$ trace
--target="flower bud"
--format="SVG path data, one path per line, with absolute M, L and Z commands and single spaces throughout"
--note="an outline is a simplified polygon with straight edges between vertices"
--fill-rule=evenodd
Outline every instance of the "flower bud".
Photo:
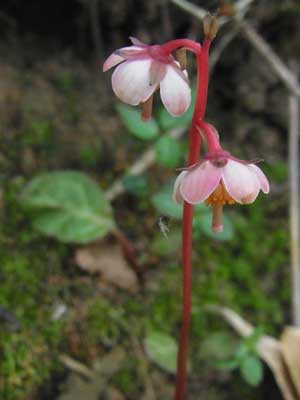
M 216 36 L 218 29 L 218 25 L 216 16 L 210 15 L 212 14 L 207 14 L 203 19 L 203 26 L 205 37 L 210 40 L 214 39 L 215 35 Z
M 186 50 L 185 48 L 181 48 L 177 50 L 176 49 L 175 56 L 176 60 L 178 61 L 182 70 L 186 70 L 187 68 L 187 61 Z

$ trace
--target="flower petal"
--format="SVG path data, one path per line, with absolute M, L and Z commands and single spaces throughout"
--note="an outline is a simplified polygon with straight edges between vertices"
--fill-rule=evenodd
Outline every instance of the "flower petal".
M 261 169 L 254 164 L 249 164 L 248 167 L 254 170 L 258 179 L 260 183 L 261 190 L 266 194 L 269 193 L 270 189 L 268 180 L 264 173 L 263 173 Z
M 233 199 L 239 203 L 244 204 L 252 203 L 256 198 L 258 194 L 261 187 L 260 182 L 255 171 L 246 164 L 241 163 L 233 160 L 228 160 L 227 164 L 223 169 L 222 179 L 226 189 Z
M 121 62 L 124 61 L 124 58 L 119 55 L 115 53 L 112 53 L 105 61 L 103 65 L 103 72 L 105 72 L 111 68 L 115 66 Z
M 180 186 L 182 182 L 182 181 L 187 173 L 187 171 L 182 171 L 177 177 L 174 184 L 173 194 L 172 197 L 174 202 L 180 204 L 182 204 L 184 200 L 180 192 Z
M 156 88 L 156 85 L 150 85 L 150 73 L 151 59 L 141 59 L 137 60 L 126 61 L 117 67 L 112 76 L 112 87 L 115 94 L 124 102 L 131 105 L 136 105 L 147 100 L 152 95 Z
M 182 114 L 186 111 L 189 106 L 191 99 L 191 90 L 188 83 L 187 84 L 186 79 L 183 78 L 184 74 L 181 70 L 180 72 L 170 63 L 167 67 L 167 71 L 165 76 L 162 80 L 160 84 L 160 92 L 163 104 L 171 115 L 178 116 Z
M 115 55 L 116 54 L 126 59 L 139 58 L 137 57 L 147 56 L 147 51 L 144 47 L 138 46 L 126 46 L 128 47 L 123 47 L 115 51 Z
M 157 84 L 165 77 L 167 70 L 167 65 L 158 61 L 154 60 L 153 60 L 151 64 L 150 71 L 150 85 Z
M 180 192 L 184 200 L 191 204 L 195 204 L 203 202 L 216 188 L 220 181 L 222 174 L 223 168 L 218 168 L 214 166 L 211 162 L 205 161 L 195 168 L 189 171 L 185 171 L 186 175 L 182 179 L 180 185 Z

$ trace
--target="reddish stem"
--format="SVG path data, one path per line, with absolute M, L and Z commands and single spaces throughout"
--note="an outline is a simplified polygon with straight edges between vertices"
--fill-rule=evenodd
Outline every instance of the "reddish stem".
M 214 153 L 219 151 L 223 151 L 220 145 L 218 136 L 212 125 L 208 124 L 205 121 L 201 120 L 196 123 L 205 136 L 207 140 L 209 151 L 210 153 Z
M 184 201 L 183 219 L 182 242 L 183 281 L 183 299 L 182 320 L 177 363 L 177 370 L 176 385 L 175 400 L 184 400 L 186 380 L 186 369 L 188 344 L 191 316 L 192 271 L 192 264 L 191 260 L 192 248 L 192 234 L 193 206 Z M 197 54 L 197 65 L 198 69 L 197 86 L 197 96 L 193 119 L 190 134 L 190 141 L 188 166 L 195 164 L 199 158 L 201 138 L 197 128 L 197 122 L 203 119 L 206 108 L 209 72 L 208 55 L 211 40 L 205 39 L 201 52 Z
M 172 40 L 162 45 L 161 46 L 161 50 L 162 49 L 168 54 L 181 47 L 183 47 L 195 53 L 195 54 L 199 54 L 201 51 L 201 45 L 198 43 L 192 40 L 188 39 L 175 39 L 177 40 Z

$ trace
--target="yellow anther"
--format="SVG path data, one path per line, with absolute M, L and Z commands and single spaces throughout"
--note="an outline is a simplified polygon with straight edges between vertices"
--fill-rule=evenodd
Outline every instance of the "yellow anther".
M 213 205 L 211 206 L 217 205 L 234 204 L 235 200 L 231 197 L 225 188 L 222 182 L 216 187 L 215 191 L 205 200 L 206 205 Z

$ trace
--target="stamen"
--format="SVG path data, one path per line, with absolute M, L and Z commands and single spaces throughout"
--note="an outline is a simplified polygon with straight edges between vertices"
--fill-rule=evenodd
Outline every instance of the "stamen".
M 143 121 L 147 121 L 147 120 L 151 119 L 152 115 L 153 96 L 154 95 L 151 95 L 145 102 L 141 103 L 141 109 L 142 107 L 141 113 L 141 117 Z
M 208 205 L 215 206 L 229 204 L 233 204 L 236 202 L 235 201 L 230 195 L 225 188 L 222 182 L 217 186 L 217 187 L 213 193 L 207 198 L 205 202 L 207 206 Z

